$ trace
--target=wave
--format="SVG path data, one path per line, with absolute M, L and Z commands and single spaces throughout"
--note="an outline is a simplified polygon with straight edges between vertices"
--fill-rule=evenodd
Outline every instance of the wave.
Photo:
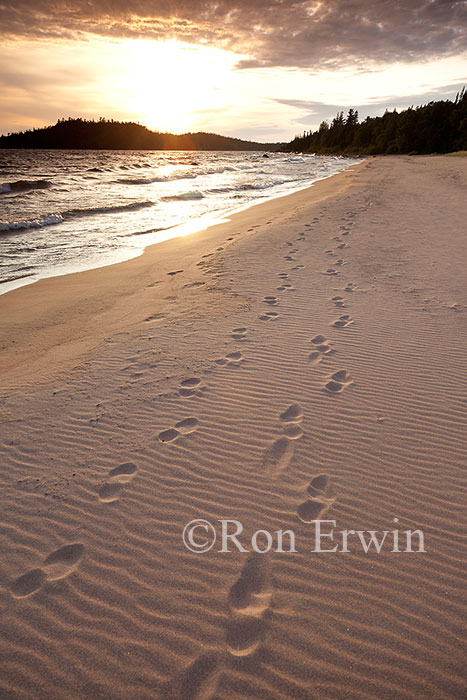
M 111 213 L 117 213 L 123 211 L 136 211 L 140 209 L 151 207 L 155 204 L 153 201 L 148 200 L 148 201 L 135 202 L 127 204 L 101 207 L 87 208 L 77 208 L 65 211 L 62 215 L 64 219 L 83 217 Z
M 266 189 L 284 184 L 290 181 L 288 180 L 275 180 L 277 181 L 262 183 L 246 183 L 242 185 L 237 189 L 241 190 L 261 190 Z
M 36 180 L 32 181 L 26 180 L 18 180 L 20 181 L 10 182 L 4 183 L 0 185 L 0 194 L 5 194 L 11 192 L 16 192 L 29 190 L 36 189 L 47 189 L 52 186 L 52 182 L 45 180 Z
M 150 201 L 144 201 L 142 202 L 136 202 L 123 205 L 78 209 L 80 208 L 73 209 L 58 213 L 44 215 L 30 220 L 7 222 L 0 222 L 0 232 L 5 232 L 32 229 L 55 225 L 74 218 L 86 217 L 110 213 L 116 213 L 126 211 L 136 211 L 140 209 L 154 206 L 154 202 Z
M 9 231 L 22 230 L 34 228 L 40 228 L 61 223 L 65 220 L 61 214 L 51 214 L 29 220 L 13 222 L 0 222 L 0 231 L 5 232 Z
M 167 202 L 172 201 L 184 201 L 204 199 L 204 195 L 198 191 L 191 191 L 189 192 L 182 193 L 178 195 L 174 195 L 163 197 L 162 200 Z
M 167 176 L 163 176 L 148 178 L 121 178 L 116 181 L 121 184 L 136 185 L 140 185 L 156 183 L 172 182 L 181 179 L 194 179 L 199 175 L 191 173 L 184 174 L 175 175 Z
M 0 284 L 3 284 L 16 281 L 22 279 L 29 277 L 31 277 L 33 273 L 24 273 L 26 274 L 21 274 L 19 275 L 15 274 L 13 275 L 0 280 Z

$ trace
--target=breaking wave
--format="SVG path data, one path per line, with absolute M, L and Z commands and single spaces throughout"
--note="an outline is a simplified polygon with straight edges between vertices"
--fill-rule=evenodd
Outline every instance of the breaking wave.
M 17 192 L 30 190 L 37 189 L 47 189 L 52 186 L 52 182 L 45 180 L 36 180 L 32 181 L 26 180 L 18 180 L 20 181 L 10 182 L 4 183 L 0 185 L 0 194 L 4 194 L 12 192 Z
M 20 221 L 0 222 L 0 231 L 4 232 L 39 228 L 59 224 L 69 219 L 81 217 L 86 217 L 110 213 L 117 213 L 123 211 L 136 211 L 145 208 L 154 206 L 154 202 L 150 201 L 137 202 L 124 205 L 90 208 L 77 208 L 58 213 L 49 214 L 32 219 Z
M 166 202 L 173 201 L 186 201 L 203 199 L 204 195 L 198 191 L 191 191 L 176 195 L 166 196 L 161 199 Z

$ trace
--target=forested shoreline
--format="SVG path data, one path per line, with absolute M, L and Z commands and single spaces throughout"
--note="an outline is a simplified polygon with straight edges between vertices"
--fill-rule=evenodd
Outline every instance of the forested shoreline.
M 317 131 L 305 133 L 301 136 L 297 136 L 285 149 L 289 151 L 309 153 L 351 155 L 402 154 L 416 154 L 445 153 L 467 149 L 467 94 L 464 88 L 456 97 L 454 101 L 449 100 L 432 102 L 426 105 L 401 111 L 387 111 L 382 117 L 368 117 L 360 123 L 357 110 L 350 109 L 345 117 L 341 110 L 331 122 L 323 121 Z
M 197 150 L 222 151 L 226 150 L 239 151 L 278 150 L 283 144 L 251 142 L 210 133 L 201 132 L 178 135 L 153 131 L 135 122 L 122 122 L 101 118 L 99 121 L 67 118 L 58 120 L 56 125 L 0 136 L 0 148 L 20 148 L 106 150 Z

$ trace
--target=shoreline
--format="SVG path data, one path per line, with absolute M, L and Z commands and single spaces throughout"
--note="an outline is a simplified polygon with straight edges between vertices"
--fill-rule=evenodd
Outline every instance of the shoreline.
M 231 214 L 202 228 L 145 247 L 141 253 L 129 259 L 89 270 L 43 278 L 0 295 L 0 336 L 4 338 L 0 345 L 0 388 L 6 379 L 18 387 L 27 378 L 37 375 L 40 381 L 54 376 L 58 370 L 63 370 L 110 334 L 124 327 L 135 325 L 154 312 L 155 304 L 159 313 L 163 312 L 163 294 L 170 289 L 179 291 L 181 278 L 185 284 L 189 273 L 185 268 L 181 277 L 169 274 L 179 269 L 179 259 L 188 256 L 183 268 L 190 267 L 193 274 L 194 258 L 209 254 L 213 245 L 222 241 L 239 227 L 247 227 L 258 219 L 260 226 L 264 226 L 267 218 L 280 218 L 283 210 L 289 206 L 300 208 L 333 196 L 351 184 L 352 175 L 360 171 L 368 161 L 362 161 L 335 175 L 317 180 L 312 186 L 262 202 L 245 205 Z M 148 293 L 155 276 L 163 276 L 163 280 L 157 280 L 159 294 Z M 46 353 L 53 353 L 53 366 L 41 359 Z M 129 305 L 124 302 L 135 295 L 139 298 Z M 195 222 L 181 226 L 190 228 Z
M 384 157 L 371 160 L 299 193 L 248 209 L 225 224 L 150 248 L 140 258 L 99 270 L 46 280 L 4 296 L 2 366 L 0 465 L 2 564 L 0 571 L 0 696 L 28 700 L 96 700 L 232 700 L 362 698 L 396 699 L 465 698 L 464 609 L 466 416 L 467 256 L 464 219 L 467 159 Z M 238 531 L 240 548 L 226 535 Z
M 120 259 L 116 257 L 115 261 L 107 262 L 98 265 L 75 270 L 71 269 L 56 274 L 40 276 L 30 281 L 21 282 L 15 286 L 10 286 L 32 275 L 27 274 L 18 276 L 0 283 L 0 296 L 37 282 L 54 277 L 64 277 L 70 274 L 77 274 L 107 267 L 131 260 L 142 255 L 147 248 L 173 238 L 201 232 L 207 228 L 229 221 L 230 217 L 240 212 L 245 211 L 254 206 L 295 194 L 301 191 L 310 189 L 323 180 L 327 180 L 335 175 L 326 175 L 318 177 L 309 184 L 290 188 L 290 191 L 277 194 L 272 194 L 262 199 L 253 199 L 243 204 L 230 208 L 206 213 L 182 223 L 147 231 L 147 233 L 156 233 L 160 231 L 169 231 L 173 233 L 167 238 L 147 243 L 135 250 L 133 255 L 127 256 Z M 348 156 L 349 160 L 358 160 L 362 162 L 368 159 Z M 358 163 L 347 166 L 346 171 Z

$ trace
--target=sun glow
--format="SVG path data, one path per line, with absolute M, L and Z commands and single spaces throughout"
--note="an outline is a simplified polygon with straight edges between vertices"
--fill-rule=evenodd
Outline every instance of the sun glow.
M 221 108 L 224 101 L 223 92 L 230 79 L 231 68 L 237 57 L 224 51 L 205 47 L 197 47 L 181 44 L 175 41 L 165 42 L 154 42 L 143 40 L 129 40 L 120 44 L 121 55 L 124 60 L 120 62 L 120 68 L 108 89 L 109 93 L 119 93 L 118 103 L 122 109 L 136 115 L 141 122 L 151 128 L 163 131 L 179 132 L 189 130 L 195 121 L 197 111 L 202 111 L 208 104 L 210 109 Z

